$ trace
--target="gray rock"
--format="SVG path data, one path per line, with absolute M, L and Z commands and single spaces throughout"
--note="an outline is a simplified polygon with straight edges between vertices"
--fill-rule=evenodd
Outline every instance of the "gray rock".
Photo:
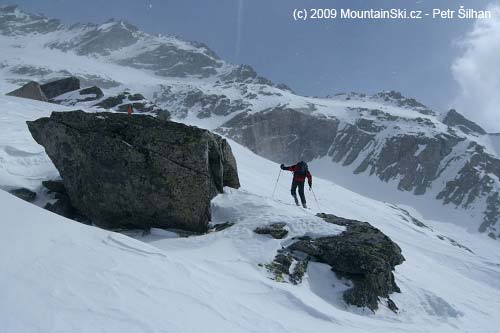
M 239 65 L 241 66 L 236 66 L 231 72 L 223 76 L 222 77 L 223 80 L 230 81 L 240 82 L 251 81 L 257 78 L 257 74 L 255 71 L 251 66 L 247 65 Z
M 42 186 L 46 188 L 49 192 L 53 192 L 62 194 L 66 194 L 67 192 L 64 186 L 64 184 L 62 180 L 50 180 L 46 181 L 42 181 Z
M 377 309 L 379 298 L 388 298 L 392 292 L 401 292 L 394 279 L 393 271 L 395 266 L 400 264 L 405 260 L 398 245 L 379 230 L 375 228 L 368 223 L 345 219 L 329 214 L 317 214 L 327 222 L 347 227 L 345 232 L 338 235 L 313 239 L 308 237 L 301 237 L 298 241 L 287 247 L 288 251 L 305 253 L 320 262 L 328 264 L 337 275 L 352 280 L 354 286 L 342 295 L 346 303 L 360 307 L 367 307 L 373 311 Z M 396 305 L 391 301 L 393 311 L 397 310 Z
M 222 231 L 231 227 L 236 223 L 230 222 L 222 222 L 224 223 L 219 223 L 211 226 L 209 230 L 209 231 L 216 232 Z
M 96 86 L 91 86 L 93 87 L 84 88 L 73 92 L 69 94 L 58 96 L 50 100 L 51 103 L 59 104 L 67 106 L 74 106 L 80 104 L 78 103 L 83 103 L 87 102 L 94 101 L 101 99 L 104 95 L 101 89 Z
M 122 60 L 118 63 L 135 68 L 143 68 L 154 71 L 158 76 L 177 77 L 184 77 L 191 75 L 203 78 L 217 73 L 216 69 L 222 66 L 221 62 L 211 56 L 201 52 L 194 52 L 182 49 L 174 45 L 163 44 L 152 50 L 134 56 L 134 57 Z
M 55 197 L 56 201 L 53 203 L 47 203 L 43 208 L 47 210 L 64 217 L 86 224 L 90 224 L 90 221 L 75 208 L 72 204 L 70 199 L 68 195 L 64 193 L 56 193 Z
M 474 133 L 481 135 L 485 135 L 486 131 L 481 127 L 475 123 L 469 120 L 459 113 L 454 109 L 450 109 L 446 115 L 443 121 L 443 123 L 449 126 L 458 128 L 462 131 L 467 134 Z
M 434 112 L 424 105 L 413 98 L 408 98 L 404 96 L 399 92 L 395 91 L 385 91 L 377 94 L 372 97 L 376 99 L 381 99 L 386 102 L 390 102 L 400 107 L 410 108 L 419 112 L 423 114 L 430 115 L 434 115 Z
M 294 253 L 285 249 L 280 249 L 274 259 L 270 264 L 266 264 L 265 266 L 269 272 L 273 274 L 273 279 L 279 282 L 286 282 L 285 277 L 287 277 L 290 282 L 295 285 L 301 283 L 307 269 L 309 259 L 301 256 L 298 256 Z
M 59 171 L 72 204 L 80 212 L 89 218 L 94 224 L 108 229 L 125 228 L 174 228 L 199 232 L 206 231 L 210 216 L 210 200 L 226 186 L 239 187 L 236 164 L 228 143 L 219 136 L 198 128 L 145 116 L 132 116 L 114 113 L 87 113 L 80 111 L 67 112 L 55 112 L 49 117 L 26 123 L 36 141 L 45 147 L 47 153 Z M 228 180 L 229 175 L 236 178 Z
M 201 89 L 194 89 L 179 93 L 177 92 L 173 92 L 167 88 L 164 88 L 162 92 L 156 96 L 157 100 L 164 103 L 176 105 L 176 114 L 180 117 L 185 117 L 190 109 L 195 108 L 199 110 L 197 114 L 197 118 L 208 118 L 213 115 L 222 116 L 226 116 L 232 113 L 249 109 L 250 104 L 240 99 L 231 100 L 230 98 L 222 94 L 205 94 Z
M 216 130 L 250 149 L 260 155 L 279 163 L 294 163 L 299 160 L 309 160 L 326 155 L 337 133 L 338 121 L 334 119 L 322 119 L 297 110 L 286 108 L 278 107 L 273 109 L 255 114 L 241 113 L 224 124 Z
M 110 52 L 129 46 L 137 42 L 139 38 L 138 29 L 130 23 L 123 21 L 117 21 L 111 20 L 105 23 L 109 26 L 105 29 L 99 29 L 99 25 L 95 25 L 89 24 L 84 26 L 80 25 L 75 25 L 70 28 L 70 30 L 79 30 L 84 32 L 77 37 L 68 41 L 51 43 L 49 46 L 55 48 L 60 49 L 64 51 L 73 50 L 80 55 L 87 55 L 94 54 L 106 56 L 110 54 Z
M 160 119 L 165 120 L 170 119 L 170 111 L 160 108 L 159 106 L 144 98 L 144 96 L 138 93 L 132 94 L 126 91 L 115 96 L 111 96 L 96 104 L 94 106 L 108 110 L 110 109 L 115 111 L 124 113 L 128 111 L 128 107 L 132 106 L 134 113 L 149 113 L 157 115 Z
M 37 194 L 34 192 L 28 189 L 24 188 L 21 188 L 17 189 L 11 190 L 8 192 L 23 200 L 28 202 L 32 202 L 35 201 Z
M 104 95 L 102 91 L 99 87 L 95 86 L 91 86 L 93 87 L 85 88 L 80 90 L 79 94 L 84 96 L 87 95 L 96 95 L 91 99 L 87 99 L 90 97 L 86 97 L 85 101 L 92 100 L 96 100 L 102 98 Z
M 80 82 L 78 78 L 74 77 L 70 77 L 66 78 L 60 79 L 53 81 L 41 85 L 41 88 L 45 95 L 49 100 L 60 95 L 73 91 L 80 89 Z
M 30 99 L 46 102 L 49 100 L 42 90 L 40 84 L 34 81 L 31 81 L 24 85 L 20 88 L 8 93 L 7 94 L 7 95 L 12 96 Z
M 260 234 L 266 234 L 276 239 L 283 239 L 288 234 L 288 230 L 284 229 L 286 225 L 286 223 L 273 223 L 271 224 L 266 226 L 258 227 L 254 230 L 255 233 Z

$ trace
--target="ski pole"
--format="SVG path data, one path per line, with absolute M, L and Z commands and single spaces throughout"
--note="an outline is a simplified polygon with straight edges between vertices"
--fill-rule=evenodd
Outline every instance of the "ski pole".
M 275 193 L 279 180 L 281 173 L 282 170 L 280 168 L 279 174 L 276 181 L 273 192 L 272 197 L 272 199 L 274 199 Z
M 311 186 L 310 190 L 312 191 L 314 199 L 315 199 L 317 206 L 319 211 L 321 212 L 321 209 L 318 201 L 315 194 L 314 190 L 313 190 Z

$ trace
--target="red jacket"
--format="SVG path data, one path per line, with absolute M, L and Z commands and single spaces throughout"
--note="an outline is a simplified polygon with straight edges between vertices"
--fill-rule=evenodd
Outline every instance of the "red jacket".
M 303 175 L 297 174 L 296 171 L 300 170 L 298 166 L 297 165 L 293 165 L 293 166 L 286 167 L 285 165 L 284 170 L 286 170 L 294 172 L 294 176 L 293 180 L 299 182 L 304 182 L 306 177 L 308 180 L 309 184 L 312 184 L 312 176 L 308 169 L 305 176 Z

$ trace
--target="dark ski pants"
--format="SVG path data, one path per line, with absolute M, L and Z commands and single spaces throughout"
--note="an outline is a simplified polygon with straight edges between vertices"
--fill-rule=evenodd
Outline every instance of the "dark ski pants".
M 293 180 L 291 188 L 291 194 L 295 199 L 296 197 L 296 191 L 298 186 L 298 190 L 299 194 L 302 204 L 306 204 L 306 200 L 304 192 L 304 186 L 305 182 L 304 181 L 300 182 L 295 180 Z

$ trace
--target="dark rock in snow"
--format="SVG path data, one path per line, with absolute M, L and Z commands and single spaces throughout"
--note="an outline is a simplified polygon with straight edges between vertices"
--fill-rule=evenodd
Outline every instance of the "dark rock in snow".
M 469 120 L 459 113 L 454 109 L 450 109 L 446 115 L 443 121 L 443 123 L 449 126 L 458 128 L 462 131 L 467 134 L 474 133 L 482 135 L 486 135 L 486 131 L 481 127 L 475 123 Z
M 24 188 L 18 188 L 20 189 L 15 189 L 8 192 L 19 198 L 28 202 L 33 202 L 36 198 L 37 194 L 34 192 L 28 189 Z
M 27 123 L 32 135 L 38 143 L 44 146 L 47 153 L 59 171 L 73 206 L 97 225 L 106 228 L 174 228 L 199 232 L 206 231 L 210 215 L 210 200 L 217 194 L 223 192 L 223 186 L 239 187 L 236 162 L 228 144 L 224 139 L 208 131 L 178 123 L 160 120 L 149 116 L 132 116 L 114 113 L 87 113 L 80 111 L 67 112 L 55 112 L 48 118 L 43 118 Z
M 69 106 L 74 106 L 78 104 L 78 103 L 94 101 L 101 99 L 103 97 L 103 93 L 101 89 L 96 86 L 85 88 L 71 92 L 70 93 L 61 95 L 49 100 L 49 102 L 62 105 Z
M 7 95 L 12 96 L 30 99 L 46 102 L 49 100 L 42 90 L 40 84 L 34 81 L 31 81 L 20 88 L 8 93 L 7 94 Z
M 424 105 L 413 98 L 408 98 L 404 96 L 399 92 L 395 91 L 384 91 L 374 95 L 373 98 L 377 99 L 382 99 L 386 102 L 391 102 L 400 107 L 404 107 L 413 109 L 423 114 L 430 115 L 434 115 L 434 112 Z
M 56 201 L 53 203 L 47 203 L 44 207 L 45 209 L 62 216 L 85 224 L 90 224 L 89 219 L 79 212 L 72 204 L 70 199 L 68 195 L 64 193 L 56 193 L 55 197 Z
M 271 236 L 276 239 L 281 239 L 285 237 L 288 233 L 288 231 L 284 228 L 286 225 L 286 223 L 273 223 L 272 224 L 265 226 L 257 228 L 253 231 L 258 234 L 267 234 Z
M 110 109 L 119 112 L 127 113 L 128 107 L 132 106 L 134 113 L 151 113 L 156 115 L 161 119 L 166 120 L 170 119 L 170 112 L 161 108 L 157 105 L 146 99 L 145 99 L 143 95 L 137 93 L 135 94 L 131 94 L 126 91 L 115 96 L 111 96 L 96 104 L 94 106 L 105 109 Z
M 102 91 L 99 87 L 95 86 L 93 86 L 88 88 L 82 89 L 80 90 L 79 94 L 84 96 L 87 95 L 94 95 L 96 96 L 92 98 L 90 97 L 86 97 L 83 101 L 97 100 L 103 97 L 104 95 Z
M 49 180 L 47 181 L 42 181 L 42 186 L 43 186 L 50 191 L 48 192 L 53 192 L 57 193 L 66 194 L 67 192 L 64 186 L 64 184 L 62 180 Z
M 212 226 L 211 226 L 209 231 L 216 231 L 214 232 L 222 231 L 234 225 L 236 223 L 230 222 L 225 222 L 223 223 L 216 224 Z
M 285 277 L 288 277 L 288 280 L 293 284 L 297 284 L 301 283 L 304 275 L 306 271 L 308 263 L 308 259 L 299 257 L 289 251 L 285 250 L 279 250 L 272 263 L 264 265 L 268 271 L 275 275 L 273 279 L 279 282 L 286 282 Z
M 129 95 L 128 98 L 130 101 L 136 101 L 143 100 L 146 98 L 142 95 L 137 93 L 138 94 Z
M 80 89 L 80 82 L 78 78 L 74 77 L 70 77 L 62 79 L 49 82 L 40 86 L 45 95 L 49 100 L 60 95 L 73 91 Z
M 328 223 L 332 223 L 346 227 L 346 231 L 338 235 L 317 238 L 303 237 L 285 249 L 291 254 L 302 253 L 306 254 L 319 262 L 328 264 L 338 276 L 352 280 L 354 286 L 342 295 L 346 303 L 360 307 L 367 307 L 373 311 L 377 309 L 379 298 L 388 298 L 391 293 L 401 291 L 395 282 L 393 273 L 394 267 L 400 264 L 405 260 L 398 245 L 393 242 L 390 238 L 368 223 L 345 219 L 330 214 L 317 214 Z M 396 305 L 391 301 L 390 306 L 393 311 L 397 310 Z

